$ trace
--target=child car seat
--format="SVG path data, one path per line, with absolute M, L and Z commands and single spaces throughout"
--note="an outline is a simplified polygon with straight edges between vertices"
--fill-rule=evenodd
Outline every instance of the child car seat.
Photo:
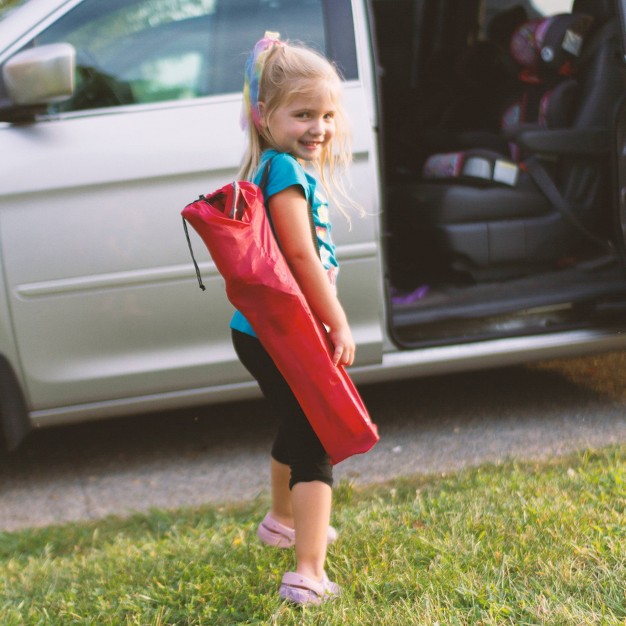
M 458 178 L 462 176 L 473 177 L 490 179 L 494 169 L 488 166 L 488 160 L 505 158 L 520 161 L 520 148 L 512 139 L 521 129 L 529 130 L 533 124 L 537 128 L 563 128 L 571 124 L 578 95 L 578 83 L 570 78 L 576 71 L 575 60 L 580 56 L 583 38 L 592 22 L 589 16 L 568 14 L 533 20 L 521 24 L 513 33 L 510 43 L 511 56 L 519 68 L 519 87 L 516 94 L 509 98 L 500 114 L 500 133 L 496 136 L 487 132 L 476 132 L 462 133 L 458 138 L 462 151 L 434 154 L 427 159 L 423 169 L 425 179 Z M 486 154 L 485 150 L 496 150 L 498 155 Z M 506 169 L 511 173 L 515 168 Z
M 497 13 L 487 24 L 487 39 L 476 39 L 460 53 L 452 65 L 454 90 L 443 101 L 439 100 L 438 115 L 430 118 L 428 127 L 420 129 L 418 142 L 414 141 L 416 133 L 410 131 L 400 138 L 410 146 L 408 166 L 420 171 L 428 155 L 455 150 L 461 150 L 478 146 L 500 150 L 507 145 L 498 137 L 504 108 L 510 104 L 519 91 L 519 79 L 520 66 L 508 51 L 512 35 L 519 26 L 529 20 L 526 11 L 520 4 Z M 416 142 L 419 147 L 416 154 Z
M 440 270 L 461 269 L 477 280 L 512 270 L 518 272 L 538 264 L 550 264 L 578 250 L 584 237 L 563 216 L 559 209 L 524 171 L 524 163 L 515 164 L 508 155 L 492 151 L 483 151 L 479 154 L 456 157 L 436 166 L 425 173 L 438 179 L 397 186 L 389 191 L 388 201 L 397 221 L 392 235 L 400 237 L 399 245 L 411 258 L 414 268 L 423 271 L 418 281 L 428 280 Z M 575 89 L 580 92 L 571 115 L 566 109 L 571 105 L 558 104 L 559 94 L 551 95 L 552 106 L 547 106 L 547 114 L 571 118 L 565 128 L 550 128 L 550 123 L 536 124 L 529 129 L 522 124 L 513 137 L 525 161 L 532 155 L 545 160 L 549 176 L 577 217 L 590 228 L 602 229 L 610 220 L 611 211 L 609 190 L 612 111 L 626 90 L 624 70 L 617 56 L 619 49 L 619 27 L 611 0 L 575 0 L 574 11 L 594 18 L 592 28 L 582 46 Z M 564 29 L 559 50 L 545 40 L 539 48 L 543 64 L 558 64 L 558 59 L 580 35 L 569 27 Z M 546 32 L 562 21 L 570 24 L 563 16 L 554 20 Z M 571 98 L 561 94 L 563 103 Z

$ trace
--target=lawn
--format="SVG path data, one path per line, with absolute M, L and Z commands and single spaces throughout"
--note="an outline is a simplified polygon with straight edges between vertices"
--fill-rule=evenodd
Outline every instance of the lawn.
M 266 548 L 255 539 L 255 528 L 268 507 L 265 499 L 237 506 L 168 512 L 154 511 L 147 515 L 0 534 L 0 622 L 3 626 L 46 625 L 182 625 L 289 624 L 422 626 L 433 625 L 626 625 L 626 445 L 572 456 L 549 463 L 491 465 L 447 475 L 412 477 L 365 489 L 344 482 L 337 486 L 333 521 L 341 536 L 329 550 L 328 574 L 345 588 L 342 598 L 332 603 L 305 609 L 289 606 L 278 599 L 277 588 L 283 572 L 292 568 L 294 553 Z

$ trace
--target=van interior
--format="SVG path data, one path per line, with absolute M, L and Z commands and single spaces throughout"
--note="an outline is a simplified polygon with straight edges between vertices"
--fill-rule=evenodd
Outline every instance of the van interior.
M 619 218 L 616 138 L 624 138 L 626 80 L 619 21 L 614 0 L 573 0 L 564 12 L 563 2 L 508 0 L 373 0 L 371 7 L 376 40 L 381 122 L 379 138 L 383 172 L 383 242 L 392 336 L 399 345 L 412 347 L 573 329 L 591 325 L 615 325 L 626 313 L 626 280 L 623 233 Z

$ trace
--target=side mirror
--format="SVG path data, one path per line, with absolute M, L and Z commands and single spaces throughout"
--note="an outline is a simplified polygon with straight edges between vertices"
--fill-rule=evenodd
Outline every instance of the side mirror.
M 66 42 L 36 47 L 21 51 L 8 60 L 2 68 L 3 81 L 11 101 L 0 104 L 0 120 L 10 121 L 32 119 L 34 115 L 42 106 L 69 98 L 73 94 L 75 82 L 75 48 Z

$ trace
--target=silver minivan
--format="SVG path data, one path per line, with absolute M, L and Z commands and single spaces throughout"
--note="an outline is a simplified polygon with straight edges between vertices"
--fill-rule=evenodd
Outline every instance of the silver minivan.
M 352 376 L 360 383 L 626 348 L 626 273 L 624 261 L 626 210 L 626 71 L 623 42 L 624 0 L 576 0 L 572 2 L 485 0 L 19 0 L 0 4 L 0 418 L 7 446 L 16 447 L 30 428 L 250 397 L 259 391 L 234 355 L 227 326 L 232 313 L 221 279 L 199 239 L 191 235 L 208 291 L 197 289 L 179 214 L 198 195 L 222 186 L 236 175 L 245 142 L 239 127 L 242 70 L 247 52 L 266 29 L 309 44 L 332 58 L 342 72 L 353 140 L 352 193 L 368 214 L 347 224 L 339 214 L 333 221 L 342 269 L 339 288 L 359 348 Z M 503 127 L 501 112 L 534 99 L 537 109 L 553 107 L 549 121 L 518 117 L 516 125 Z M 530 81 L 510 48 L 532 33 L 537 75 Z

